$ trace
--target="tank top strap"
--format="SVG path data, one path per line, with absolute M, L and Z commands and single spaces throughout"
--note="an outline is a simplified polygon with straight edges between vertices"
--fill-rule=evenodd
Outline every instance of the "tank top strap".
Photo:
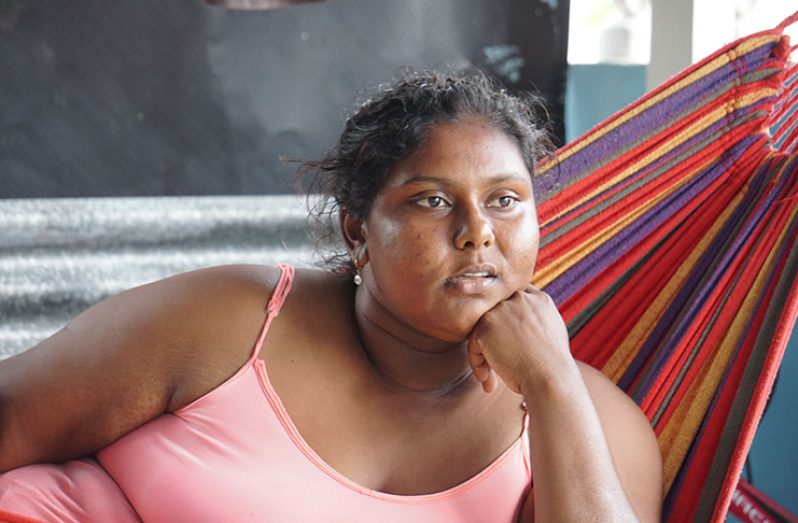
M 521 445 L 524 463 L 529 480 L 532 482 L 531 453 L 529 435 L 529 425 L 530 421 L 528 412 L 525 408 L 521 438 L 522 438 Z
M 279 280 L 267 305 L 267 314 L 273 315 L 277 315 L 290 291 L 295 271 L 293 267 L 287 264 L 280 264 L 277 266 L 281 269 L 281 274 Z
M 287 264 L 280 264 L 277 266 L 281 269 L 281 274 L 278 282 L 266 306 L 266 316 L 262 328 L 250 359 L 253 361 L 257 358 L 260 352 L 270 325 L 273 318 L 278 315 L 286 298 L 290 291 L 295 272 L 294 268 Z

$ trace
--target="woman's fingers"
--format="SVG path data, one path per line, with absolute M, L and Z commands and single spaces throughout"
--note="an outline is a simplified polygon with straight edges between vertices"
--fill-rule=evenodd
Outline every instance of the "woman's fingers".
M 475 377 L 481 384 L 485 392 L 489 393 L 494 391 L 497 387 L 498 383 L 496 374 L 492 368 L 485 362 L 484 364 L 478 367 L 473 367 Z
M 488 375 L 488 379 L 482 383 L 483 389 L 486 393 L 490 393 L 494 391 L 498 386 L 498 380 L 497 376 L 495 372 L 492 368 L 489 368 Z
M 468 357 L 469 363 L 474 373 L 475 378 L 480 382 L 485 392 L 493 392 L 498 386 L 497 377 L 495 373 L 480 350 L 478 344 L 472 337 L 469 341 L 468 348 Z
M 476 379 L 482 383 L 488 379 L 488 375 L 490 368 L 484 356 L 479 349 L 477 344 L 472 337 L 469 341 L 468 346 L 468 358 L 469 364 L 472 368 Z

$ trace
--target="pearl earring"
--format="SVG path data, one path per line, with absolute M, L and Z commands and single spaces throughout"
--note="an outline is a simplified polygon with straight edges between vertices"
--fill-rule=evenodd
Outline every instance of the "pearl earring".
M 363 281 L 361 273 L 361 268 L 356 258 L 353 257 L 352 261 L 355 271 L 354 278 L 353 276 L 353 281 L 356 286 L 359 286 L 362 282 Z

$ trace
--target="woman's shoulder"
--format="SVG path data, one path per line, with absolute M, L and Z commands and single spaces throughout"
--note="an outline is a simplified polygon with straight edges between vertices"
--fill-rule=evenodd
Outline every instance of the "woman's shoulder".
M 296 301 L 300 301 L 327 305 L 340 300 L 351 300 L 354 296 L 355 286 L 347 274 L 330 270 L 302 268 L 296 270 L 291 292 L 292 296 L 296 295 Z
M 217 337 L 229 339 L 232 332 L 243 330 L 252 322 L 260 323 L 268 300 L 280 278 L 280 269 L 276 267 L 252 265 L 227 265 L 200 269 L 175 275 L 127 290 L 100 303 L 76 318 L 71 324 L 74 328 L 84 322 L 93 323 L 111 319 L 114 311 L 123 311 L 127 322 L 135 322 L 146 328 L 156 341 L 168 341 L 174 337 L 194 341 L 193 347 L 207 345 L 201 340 L 211 340 Z M 171 347 L 179 345 L 170 342 Z
M 618 422 L 620 418 L 626 419 L 631 425 L 640 426 L 639 430 L 645 432 L 650 431 L 651 428 L 647 418 L 636 403 L 621 389 L 611 380 L 599 370 L 581 361 L 577 361 L 580 372 L 596 408 L 602 418 L 609 417 L 615 418 L 614 422 Z
M 582 362 L 577 362 L 583 378 L 599 416 L 606 435 L 611 447 L 623 448 L 627 454 L 637 452 L 641 456 L 649 456 L 652 462 L 661 463 L 657 441 L 651 424 L 648 418 L 635 401 L 599 370 Z
M 326 295 L 328 291 L 333 290 L 338 279 L 331 272 L 315 269 L 297 269 L 291 271 L 292 275 L 287 276 L 288 266 L 271 266 L 247 264 L 210 267 L 177 274 L 124 292 L 112 299 L 127 304 L 134 304 L 140 296 L 159 303 L 169 303 L 163 312 L 179 324 L 185 323 L 201 331 L 219 329 L 226 331 L 236 326 L 230 323 L 239 318 L 246 323 L 246 316 L 254 315 L 258 323 L 262 322 L 267 304 L 274 294 L 281 279 L 290 277 L 290 295 Z M 173 317 L 169 312 L 183 311 Z
M 180 369 L 180 382 L 184 385 L 177 387 L 169 409 L 176 409 L 215 387 L 237 371 L 252 355 L 265 321 L 268 303 L 276 294 L 281 278 L 288 278 L 287 269 L 276 266 L 250 265 L 228 265 L 207 268 L 180 274 L 154 283 L 151 289 L 138 289 L 151 295 L 150 299 L 166 304 L 162 308 L 169 321 L 161 321 L 155 337 L 166 341 L 172 340 L 171 347 L 178 347 L 174 365 Z M 309 269 L 298 269 L 293 275 L 286 303 L 296 304 L 282 309 L 280 323 L 290 328 L 296 325 L 298 317 L 310 317 L 313 309 L 302 305 L 309 294 L 320 293 L 319 287 L 330 279 L 324 271 Z
M 650 422 L 645 414 L 629 396 L 600 371 L 582 362 L 577 362 L 583 378 L 600 419 L 616 468 L 623 484 L 641 492 L 640 496 L 650 496 L 654 504 L 661 503 L 662 481 L 662 461 L 658 442 Z
M 262 299 L 264 292 L 268 299 L 290 266 L 286 264 L 277 265 L 235 264 L 231 265 L 214 266 L 181 273 L 152 283 L 162 287 L 174 285 L 184 290 L 202 292 L 202 287 L 209 286 L 228 289 L 231 298 L 242 298 L 241 293 L 254 293 L 257 299 Z M 292 291 L 323 293 L 330 290 L 346 287 L 347 276 L 334 271 L 315 268 L 291 268 Z
M 279 266 L 273 266 L 249 264 L 213 266 L 176 274 L 154 282 L 137 287 L 142 289 L 150 286 L 159 291 L 179 292 L 196 293 L 195 298 L 201 298 L 210 289 L 217 290 L 226 288 L 231 297 L 236 297 L 229 293 L 253 292 L 269 294 L 277 284 L 282 270 Z
M 355 286 L 345 274 L 328 270 L 301 268 L 296 270 L 289 292 L 280 311 L 280 319 L 270 327 L 269 335 L 270 347 L 289 345 L 294 353 L 304 346 L 313 346 L 320 340 L 326 340 L 330 338 L 343 339 L 351 329 Z
M 182 394 L 178 393 L 172 404 L 172 409 L 190 401 L 205 389 L 211 388 L 231 375 L 250 358 L 263 328 L 268 303 L 274 297 L 281 279 L 289 277 L 285 268 L 274 266 L 248 265 L 229 265 L 208 268 L 182 274 L 157 282 L 154 299 L 170 300 L 169 314 L 174 320 L 163 326 L 163 337 L 192 341 L 180 351 L 185 364 L 179 365 L 183 370 L 183 381 L 192 385 Z M 342 278 L 329 271 L 307 268 L 294 270 L 280 313 L 280 320 L 273 323 L 271 330 L 287 332 L 287 336 L 269 335 L 272 346 L 282 337 L 295 340 L 304 332 L 309 334 L 318 329 L 330 329 L 339 319 L 330 317 L 330 311 L 346 310 L 347 285 L 343 284 Z

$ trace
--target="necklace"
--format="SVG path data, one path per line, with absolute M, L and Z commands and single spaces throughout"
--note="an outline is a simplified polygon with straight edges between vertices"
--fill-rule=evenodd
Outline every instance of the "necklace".
M 446 396 L 468 381 L 473 375 L 473 369 L 469 366 L 467 370 L 453 380 L 440 386 L 431 388 L 417 388 L 406 385 L 388 376 L 373 359 L 362 340 L 360 340 L 361 351 L 369 365 L 370 371 L 387 387 L 395 391 L 426 396 L 441 397 Z

